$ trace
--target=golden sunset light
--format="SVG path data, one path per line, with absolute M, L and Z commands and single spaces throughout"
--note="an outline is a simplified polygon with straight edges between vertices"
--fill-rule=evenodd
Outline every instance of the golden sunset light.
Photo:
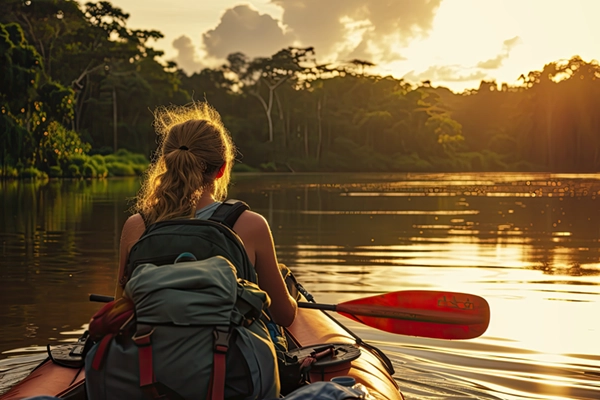
M 540 400 L 600 400 L 600 59 L 600 0 L 0 0 L 0 367 L 0 400 L 55 398 L 98 400 L 141 398 L 213 399 Z
M 554 0 L 446 0 L 412 1 L 316 0 L 274 0 L 198 2 L 175 0 L 166 3 L 160 0 L 118 0 L 113 3 L 130 14 L 130 26 L 140 29 L 155 29 L 166 35 L 156 43 L 156 48 L 165 51 L 164 60 L 174 60 L 188 73 L 199 72 L 201 68 L 220 65 L 227 54 L 239 51 L 251 57 L 269 56 L 286 45 L 314 46 L 319 62 L 341 62 L 353 59 L 367 60 L 377 65 L 369 71 L 404 79 L 413 83 L 429 80 L 436 86 L 445 86 L 455 91 L 478 87 L 481 80 L 495 80 L 499 83 L 517 84 L 519 75 L 542 68 L 547 63 L 579 55 L 585 60 L 598 59 L 600 55 L 600 24 L 594 23 L 593 18 L 600 14 L 600 2 L 592 0 L 573 0 L 568 4 Z

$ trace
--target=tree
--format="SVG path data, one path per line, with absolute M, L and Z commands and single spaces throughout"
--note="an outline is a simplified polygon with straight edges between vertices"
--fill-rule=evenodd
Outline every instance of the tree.
M 281 50 L 271 57 L 267 58 L 258 58 L 250 62 L 245 72 L 244 78 L 253 84 L 246 84 L 246 89 L 248 93 L 258 99 L 264 110 L 267 119 L 268 131 L 268 141 L 273 143 L 274 133 L 272 115 L 273 102 L 276 97 L 276 89 L 288 80 L 294 80 L 306 68 L 301 64 L 309 61 L 314 52 L 313 47 L 301 48 L 288 47 L 288 48 Z M 284 113 L 280 101 L 278 103 L 280 113 Z M 264 93 L 263 84 L 266 89 L 266 93 Z
M 44 156 L 40 152 L 40 144 L 45 136 L 49 134 L 47 128 L 52 122 L 63 123 L 69 123 L 73 115 L 73 91 L 50 79 L 45 75 L 41 57 L 34 47 L 29 45 L 20 26 L 16 24 L 0 25 L 0 48 L 2 52 L 0 87 L 0 100 L 2 111 L 0 130 L 2 145 L 2 164 L 22 162 L 44 166 Z M 14 149 L 9 161 L 8 148 Z

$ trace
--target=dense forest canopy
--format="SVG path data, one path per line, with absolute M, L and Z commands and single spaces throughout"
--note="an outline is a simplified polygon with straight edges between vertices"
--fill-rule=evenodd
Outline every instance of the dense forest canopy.
M 176 64 L 160 61 L 161 52 L 150 47 L 152 40 L 162 37 L 161 32 L 127 28 L 128 14 L 104 1 L 83 4 L 67 0 L 3 0 L 0 4 L 0 162 L 2 175 L 16 175 L 15 171 L 32 168 L 58 176 L 106 176 L 98 155 L 139 153 L 149 158 L 156 145 L 151 112 L 157 105 L 180 104 L 204 98 L 220 112 L 239 149 L 241 163 L 236 168 L 250 170 L 283 171 L 557 171 L 587 172 L 600 170 L 600 104 L 600 66 L 596 60 L 584 61 L 579 57 L 551 62 L 538 71 L 524 72 L 517 87 L 484 80 L 478 89 L 458 94 L 427 81 L 414 85 L 393 77 L 369 74 L 369 60 L 354 60 L 336 65 L 319 63 L 313 48 L 288 47 L 269 57 L 251 59 L 241 53 L 230 54 L 222 66 L 187 75 Z M 118 174 L 118 168 L 111 164 L 108 174 Z

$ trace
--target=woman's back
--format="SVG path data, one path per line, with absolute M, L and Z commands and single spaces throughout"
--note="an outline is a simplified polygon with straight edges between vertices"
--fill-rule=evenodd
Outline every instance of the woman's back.
M 134 207 L 135 214 L 127 220 L 122 230 L 117 295 L 121 295 L 126 279 L 125 269 L 130 251 L 148 225 L 156 222 L 178 218 L 195 218 L 204 219 L 210 216 L 226 197 L 230 176 L 236 153 L 235 147 L 217 112 L 205 103 L 194 103 L 189 106 L 158 109 L 156 113 L 155 126 L 159 135 L 159 145 L 158 157 L 150 166 Z M 238 217 L 233 229 L 241 239 L 248 258 L 260 278 L 259 285 L 271 298 L 271 314 L 275 322 L 284 326 L 291 326 L 297 311 L 296 301 L 289 294 L 280 272 L 269 223 L 259 214 L 247 210 Z

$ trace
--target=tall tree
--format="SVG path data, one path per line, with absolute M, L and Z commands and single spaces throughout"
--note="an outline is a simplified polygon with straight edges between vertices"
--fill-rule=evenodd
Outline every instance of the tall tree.
M 273 143 L 274 137 L 274 130 L 272 116 L 273 103 L 275 99 L 277 88 L 289 80 L 293 81 L 306 68 L 303 63 L 310 62 L 315 50 L 311 47 L 303 48 L 288 47 L 288 48 L 281 50 L 269 58 L 259 58 L 252 61 L 249 65 L 246 71 L 246 78 L 253 80 L 253 84 L 245 86 L 248 93 L 258 99 L 264 110 L 267 119 L 268 133 L 268 141 Z M 280 113 L 283 113 L 281 103 L 278 103 Z

